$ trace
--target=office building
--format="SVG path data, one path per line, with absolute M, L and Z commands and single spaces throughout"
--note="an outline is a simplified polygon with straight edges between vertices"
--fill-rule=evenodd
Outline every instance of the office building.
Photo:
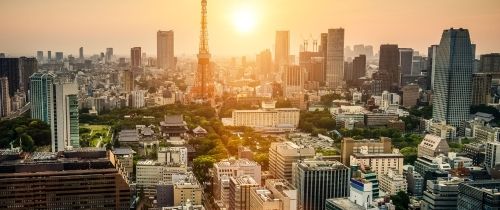
M 349 194 L 350 169 L 338 161 L 327 161 L 311 159 L 306 159 L 304 160 L 300 160 L 293 164 L 293 180 L 292 182 L 295 186 L 298 192 L 298 198 L 299 208 L 305 210 L 321 210 L 325 209 L 325 200 L 328 198 L 332 198 L 347 197 Z
M 31 93 L 32 94 L 31 101 L 31 118 L 40 120 L 52 126 L 54 119 L 53 112 L 54 114 L 54 83 L 55 75 L 51 74 L 36 73 L 31 76 L 31 84 L 32 88 Z
M 42 63 L 44 60 L 44 58 L 43 51 L 37 51 L 37 55 L 36 58 L 38 62 Z
M 409 108 L 416 106 L 419 98 L 420 97 L 419 90 L 419 85 L 415 84 L 411 83 L 413 84 L 409 84 L 402 87 L 403 96 L 402 103 L 403 106 Z
M 51 63 L 52 59 L 52 56 L 51 51 L 47 51 L 47 57 L 48 55 L 47 59 L 47 63 Z
M 288 31 L 276 31 L 275 48 L 275 67 L 276 71 L 279 71 L 284 65 L 288 65 L 289 63 L 290 51 L 290 32 Z
M 298 210 L 297 201 L 297 191 L 294 186 L 285 180 L 281 179 L 267 179 L 264 187 L 253 188 L 251 192 L 250 199 L 250 210 Z
M 358 56 L 353 59 L 353 74 L 352 79 L 353 79 L 355 84 L 359 85 L 360 83 L 358 82 L 359 78 L 364 77 L 366 74 L 366 55 L 363 54 Z
M 400 60 L 399 64 L 401 68 L 401 74 L 404 75 L 411 75 L 412 73 L 413 55 L 414 52 L 412 48 L 399 48 L 399 55 L 400 57 L 399 62 Z
M 8 78 L 6 77 L 0 77 L 0 118 L 8 116 L 11 112 L 11 99 L 9 93 L 9 85 Z
M 380 209 L 371 204 L 373 200 L 373 187 L 372 183 L 363 179 L 355 178 L 350 178 L 350 194 L 348 198 L 337 198 L 327 199 L 325 207 L 326 210 L 377 210 Z
M 86 148 L 60 153 L 32 153 L 26 160 L 19 157 L 4 161 L 5 157 L 0 157 L 3 161 L 0 164 L 0 209 L 58 209 L 62 208 L 69 209 L 129 209 L 132 195 L 129 186 L 111 163 L 106 157 L 106 151 L 102 149 L 91 149 Z
M 384 81 L 390 86 L 388 91 L 392 91 L 396 92 L 399 88 L 400 82 L 400 75 L 401 75 L 399 67 L 400 59 L 400 55 L 398 45 L 394 44 L 384 44 L 380 46 L 379 63 L 379 72 L 387 72 L 387 81 Z
M 474 73 L 472 77 L 472 105 L 474 106 L 481 105 L 485 105 L 489 103 L 490 103 L 490 95 L 492 83 L 492 76 L 491 74 L 483 73 Z
M 131 106 L 134 108 L 141 108 L 145 107 L 145 100 L 146 90 L 134 90 L 130 92 L 131 102 Z
M 273 72 L 273 68 L 272 55 L 270 50 L 268 49 L 261 51 L 256 57 L 256 74 L 259 75 L 260 75 L 265 78 L 261 78 L 263 79 L 267 79 L 268 77 L 267 75 Z
M 291 183 L 292 181 L 292 164 L 300 160 L 308 158 L 313 158 L 315 155 L 315 148 L 311 147 L 300 146 L 296 144 L 289 141 L 284 142 L 272 142 L 269 149 L 269 170 L 273 177 L 277 179 L 282 179 L 286 180 Z
M 113 56 L 113 48 L 106 48 L 105 59 L 105 63 L 108 64 L 112 62 Z
M 449 146 L 446 140 L 438 136 L 437 136 L 430 134 L 426 134 L 421 143 L 418 146 L 418 157 L 428 156 L 431 157 L 435 157 L 439 155 L 440 154 L 447 155 L 450 150 Z
M 480 55 L 479 72 L 483 73 L 487 73 L 494 74 L 497 79 L 499 78 L 500 70 L 500 53 L 489 53 L 491 54 L 486 54 Z
M 368 151 L 368 146 L 361 146 L 359 153 L 355 153 L 351 155 L 350 160 L 350 165 L 359 165 L 363 167 L 368 166 L 371 170 L 375 172 L 379 175 L 386 174 L 390 171 L 395 171 L 399 174 L 402 174 L 403 170 L 403 164 L 404 156 L 400 153 L 398 149 L 394 149 L 392 153 L 378 153 L 370 154 Z
M 493 168 L 498 164 L 500 164 L 500 142 L 487 142 L 486 144 L 485 157 L 484 164 L 489 170 L 489 168 Z
M 351 138 L 343 138 L 341 142 L 341 159 L 342 163 L 349 166 L 351 165 L 350 160 L 351 155 L 356 153 L 360 153 L 363 146 L 368 146 L 368 154 L 391 153 L 392 151 L 392 147 L 391 138 L 382 137 L 378 140 L 368 139 L 359 140 L 355 140 Z
M 430 45 L 432 46 L 428 47 L 428 54 L 426 71 L 427 75 L 427 90 L 432 90 L 432 89 L 434 85 L 434 81 L 435 75 L 434 77 L 435 72 L 435 68 L 434 67 L 437 54 L 437 49 L 438 45 Z
M 121 80 L 123 92 L 124 91 L 128 93 L 134 90 L 135 83 L 134 74 L 131 70 L 123 70 L 121 74 Z
M 380 188 L 380 190 L 384 192 L 389 195 L 396 195 L 399 191 L 403 191 L 406 192 L 407 190 L 407 182 L 406 178 L 402 174 L 397 171 L 391 170 L 389 170 L 389 172 L 385 174 L 379 174 Z
M 261 166 L 256 162 L 245 159 L 224 159 L 214 164 L 214 179 L 218 181 L 222 179 L 225 176 L 229 178 L 232 177 L 251 176 L 255 182 L 260 185 L 261 181 Z
M 403 174 L 406 178 L 406 179 L 408 186 L 407 191 L 410 195 L 417 196 L 421 196 L 423 192 L 424 180 L 422 176 L 417 172 L 414 170 L 414 166 L 408 165 L 404 166 L 404 170 Z
M 132 48 L 131 49 L 131 67 L 134 68 L 138 68 L 142 66 L 142 60 L 141 55 L 142 57 L 141 48 L 142 47 L 134 47 Z
M 471 99 L 472 95 L 472 77 L 475 49 L 471 43 L 468 30 L 466 29 L 452 29 L 443 32 L 440 44 L 437 49 L 437 53 L 434 67 L 434 85 L 433 89 L 434 93 L 433 102 L 433 120 L 439 122 L 444 122 L 453 126 L 459 128 L 459 135 L 464 135 L 464 122 L 469 120 L 469 110 L 472 103 Z
M 18 90 L 22 90 L 27 95 L 29 88 L 29 78 L 33 73 L 37 71 L 37 62 L 35 58 L 19 57 L 21 58 L 0 58 L 0 77 L 5 77 L 8 79 L 9 87 L 9 96 L 13 97 Z
M 470 158 L 473 162 L 473 165 L 479 165 L 483 163 L 485 158 L 486 145 L 485 144 L 477 143 L 469 143 L 471 144 L 466 144 L 464 145 L 462 150 L 466 157 Z
M 485 180 L 483 181 L 478 181 L 466 182 L 459 184 L 458 189 L 458 200 L 457 204 L 458 210 L 467 210 L 490 209 L 495 209 L 499 207 L 500 201 L 500 193 L 497 191 L 500 187 L 500 180 Z
M 188 151 L 186 147 L 160 147 L 157 152 L 158 162 L 162 163 L 171 164 L 178 164 L 187 165 L 188 161 Z
M 430 127 L 428 131 L 431 134 L 447 140 L 452 140 L 456 139 L 457 135 L 457 128 L 451 125 L 448 125 L 443 122 L 439 123 L 431 123 Z
M 79 58 L 80 62 L 83 62 L 84 60 L 84 53 L 83 49 L 84 51 L 83 47 L 80 47 L 79 50 Z
M 326 76 L 325 78 L 326 86 L 330 88 L 336 88 L 340 86 L 343 86 L 344 82 L 344 28 L 339 28 L 337 29 L 328 29 L 328 38 L 326 58 Z
M 174 33 L 173 29 L 168 31 L 158 31 L 157 34 L 157 64 L 158 68 L 161 68 L 165 70 L 175 70 L 176 66 L 176 61 L 174 51 Z
M 284 69 L 283 78 L 283 88 L 284 96 L 287 97 L 291 97 L 295 94 L 303 92 L 305 79 L 306 75 L 305 69 L 300 66 L 296 65 L 285 65 L 283 69 Z
M 183 206 L 189 203 L 189 202 L 194 205 L 202 205 L 202 200 L 203 188 L 201 184 L 197 180 L 192 173 L 189 173 L 187 177 L 173 183 L 173 206 Z
M 78 84 L 74 83 L 61 83 L 59 84 L 55 84 L 54 88 L 55 90 L 55 102 L 54 117 L 56 125 L 55 126 L 55 130 L 51 132 L 53 137 L 52 146 L 52 151 L 61 151 L 67 148 L 80 148 L 79 139 L 79 113 L 78 90 Z M 56 135 L 56 138 L 53 136 Z
M 60 63 L 59 64 L 64 62 L 64 57 L 63 52 L 55 52 L 55 59 L 56 63 Z
M 247 176 L 234 177 L 230 177 L 229 190 L 229 209 L 234 210 L 250 210 L 251 195 L 252 189 L 260 186 L 251 176 L 245 175 Z
M 458 185 L 464 181 L 463 179 L 455 178 L 449 179 L 451 180 L 441 178 L 437 180 L 431 180 L 427 181 L 427 188 L 424 192 L 423 197 L 421 204 L 421 210 L 447 209 L 457 209 L 458 193 Z
M 287 131 L 293 131 L 298 126 L 300 114 L 300 110 L 296 108 L 267 108 L 269 109 L 246 110 L 234 110 L 232 113 L 232 120 L 234 126 L 244 126 L 251 127 L 258 130 L 264 130 Z

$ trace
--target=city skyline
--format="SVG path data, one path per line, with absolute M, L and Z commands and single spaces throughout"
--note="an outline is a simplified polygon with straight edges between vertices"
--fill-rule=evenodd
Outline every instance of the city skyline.
M 330 28 L 337 28 L 341 27 L 345 29 L 345 46 L 360 44 L 374 45 L 375 52 L 380 44 L 397 44 L 402 47 L 408 47 L 425 54 L 428 46 L 439 43 L 439 32 L 447 28 L 467 28 L 471 33 L 471 38 L 477 46 L 477 55 L 493 52 L 500 47 L 500 43 L 495 42 L 495 34 L 500 33 L 500 28 L 490 27 L 500 20 L 500 2 L 489 0 L 483 1 L 479 4 L 463 0 L 457 1 L 446 0 L 437 2 L 424 1 L 410 10 L 405 3 L 391 0 L 383 4 L 368 1 L 340 2 L 321 0 L 308 3 L 281 0 L 266 2 L 262 0 L 250 1 L 231 1 L 213 0 L 209 2 L 208 8 L 212 15 L 208 20 L 209 33 L 212 55 L 217 56 L 253 55 L 267 48 L 274 50 L 275 34 L 277 30 L 290 30 L 290 53 L 296 55 L 304 38 L 320 40 L 319 36 Z M 175 7 L 168 7 L 174 1 L 151 1 L 138 3 L 133 1 L 79 2 L 72 3 L 56 0 L 51 1 L 29 1 L 29 8 L 24 2 L 0 2 L 1 7 L 6 9 L 0 15 L 3 20 L 16 19 L 16 21 L 5 21 L 3 33 L 0 35 L 1 51 L 11 56 L 35 56 L 37 50 L 63 51 L 67 55 L 78 56 L 79 47 L 84 47 L 86 56 L 104 52 L 106 47 L 113 47 L 116 55 L 128 55 L 131 47 L 140 46 L 148 56 L 156 55 L 156 31 L 161 30 L 173 30 L 176 34 L 175 54 L 195 56 L 198 46 L 199 6 L 197 1 L 187 1 L 175 2 Z M 32 20 L 49 20 L 37 23 Z M 31 14 L 24 17 L 17 14 Z M 281 9 L 285 3 L 287 10 Z M 425 25 L 425 30 L 417 26 Z M 29 24 L 19 24 L 21 21 Z

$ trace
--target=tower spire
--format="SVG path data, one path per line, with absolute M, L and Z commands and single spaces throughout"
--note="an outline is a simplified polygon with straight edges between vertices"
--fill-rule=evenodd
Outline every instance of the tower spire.
M 209 52 L 208 43 L 207 15 L 207 0 L 201 0 L 201 23 L 200 38 L 198 58 L 198 66 L 196 74 L 194 87 L 192 88 L 191 95 L 193 99 L 198 100 L 206 101 L 212 99 L 214 94 L 213 75 L 212 71 L 210 68 L 210 58 L 211 56 Z

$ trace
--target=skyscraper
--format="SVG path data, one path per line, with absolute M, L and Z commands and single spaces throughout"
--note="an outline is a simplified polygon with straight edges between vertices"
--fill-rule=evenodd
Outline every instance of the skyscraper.
M 133 68 L 137 68 L 141 67 L 141 51 L 141 47 L 135 47 L 131 48 L 131 67 Z
M 486 104 L 490 102 L 490 91 L 492 83 L 492 75 L 487 73 L 474 73 L 472 79 L 472 105 L 477 105 Z
M 43 62 L 44 57 L 43 56 L 43 51 L 37 51 L 37 55 L 36 58 L 40 63 Z
M 272 57 L 271 51 L 268 49 L 261 51 L 256 57 L 256 66 L 257 70 L 256 74 L 261 76 L 265 78 L 268 78 L 268 75 L 272 72 L 273 68 Z
M 434 63 L 437 53 L 437 49 L 438 45 L 431 45 L 428 49 L 427 69 L 427 81 L 428 89 L 431 91 L 434 85 L 434 73 L 435 75 L 434 69 L 435 61 Z
M 458 133 L 463 135 L 463 122 L 469 120 L 469 109 L 471 104 L 472 88 L 472 77 L 474 58 L 474 54 L 468 30 L 466 29 L 453 29 L 444 30 L 439 46 L 437 47 L 437 51 L 434 68 L 434 79 L 433 116 L 434 121 L 441 122 L 457 127 L 460 132 Z
M 158 31 L 157 34 L 157 61 L 158 67 L 167 70 L 167 69 L 174 70 L 176 65 L 175 61 L 174 52 L 174 33 L 173 29 L 168 31 Z
M 50 125 L 51 131 L 51 140 L 52 144 L 51 151 L 54 152 L 62 151 L 68 147 L 78 148 L 79 147 L 78 102 L 78 87 L 76 83 L 71 83 L 55 84 L 55 76 L 49 73 L 35 73 L 30 77 L 32 90 L 31 105 L 31 115 L 33 119 L 38 119 L 43 121 Z
M 105 63 L 110 63 L 112 61 L 113 55 L 113 48 L 106 48 L 105 59 Z
M 287 65 L 289 64 L 290 56 L 290 36 L 289 31 L 276 31 L 275 44 L 275 65 L 276 71 L 279 71 L 282 66 Z
M 79 60 L 82 62 L 84 60 L 84 56 L 83 47 L 80 47 L 79 50 Z
M 47 63 L 50 63 L 52 59 L 52 56 L 51 51 L 48 51 L 47 54 L 48 58 L 47 56 Z
M 292 97 L 293 94 L 299 93 L 303 91 L 305 79 L 305 69 L 300 66 L 296 65 L 285 65 L 284 68 L 283 79 L 283 83 L 284 95 L 287 97 Z
M 357 85 L 358 83 L 358 79 L 365 76 L 366 74 L 366 55 L 362 54 L 354 58 L 353 63 L 353 77 L 352 75 L 353 80 Z
M 479 72 L 490 73 L 494 73 L 500 77 L 500 53 L 493 53 L 489 54 L 485 54 L 480 56 Z
M 67 148 L 79 148 L 79 117 L 78 94 L 78 85 L 75 83 L 63 83 L 59 84 L 55 84 L 55 104 L 56 106 L 54 116 L 56 120 L 56 130 L 51 132 L 57 136 L 52 142 L 53 148 L 55 148 L 55 151 L 61 151 Z
M 9 90 L 9 94 L 11 97 L 14 96 L 15 92 L 20 89 L 20 77 L 21 79 L 20 71 L 19 66 L 20 68 L 19 59 L 17 58 L 0 58 L 0 77 L 6 77 L 8 80 Z
M 6 77 L 0 77 L 0 117 L 4 117 L 9 115 L 11 111 L 11 102 L 9 92 L 8 78 Z
M 19 87 L 27 96 L 28 94 L 28 90 L 30 90 L 30 81 L 29 77 L 38 70 L 38 63 L 37 59 L 33 58 L 24 57 L 20 57 L 19 59 L 20 65 L 20 76 Z
M 412 70 L 413 54 L 413 49 L 409 48 L 400 48 L 399 50 L 400 62 L 399 64 L 401 68 L 401 74 L 404 75 L 411 75 Z
M 326 85 L 331 88 L 335 88 L 343 85 L 344 81 L 344 37 L 344 28 L 339 28 L 337 29 L 329 29 L 328 32 L 327 50 L 326 67 Z
M 400 81 L 400 72 L 399 68 L 400 58 L 398 45 L 394 44 L 385 44 L 380 46 L 379 71 L 382 71 L 387 72 L 388 77 L 389 81 L 386 82 L 391 85 L 390 86 L 391 90 L 387 90 L 390 91 L 396 91 L 399 89 Z
M 132 71 L 130 70 L 125 70 L 123 71 L 122 72 L 121 79 L 122 85 L 122 89 L 127 92 L 130 92 L 134 90 L 134 76 Z
M 56 59 L 56 63 L 63 63 L 64 59 L 64 55 L 63 52 L 56 52 L 55 55 Z
M 297 189 L 299 206 L 304 210 L 321 210 L 325 209 L 325 202 L 327 198 L 332 198 L 347 197 L 349 194 L 349 189 L 350 169 L 338 161 L 328 161 L 309 159 L 299 161 L 293 164 L 293 183 Z

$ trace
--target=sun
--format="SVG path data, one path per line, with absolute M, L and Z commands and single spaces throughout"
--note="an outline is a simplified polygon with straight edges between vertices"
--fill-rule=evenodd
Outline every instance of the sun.
M 255 27 L 257 21 L 255 11 L 248 7 L 242 7 L 237 9 L 236 9 L 233 14 L 232 21 L 233 19 L 233 25 L 235 26 L 236 30 L 242 33 L 247 33 L 253 30 Z

